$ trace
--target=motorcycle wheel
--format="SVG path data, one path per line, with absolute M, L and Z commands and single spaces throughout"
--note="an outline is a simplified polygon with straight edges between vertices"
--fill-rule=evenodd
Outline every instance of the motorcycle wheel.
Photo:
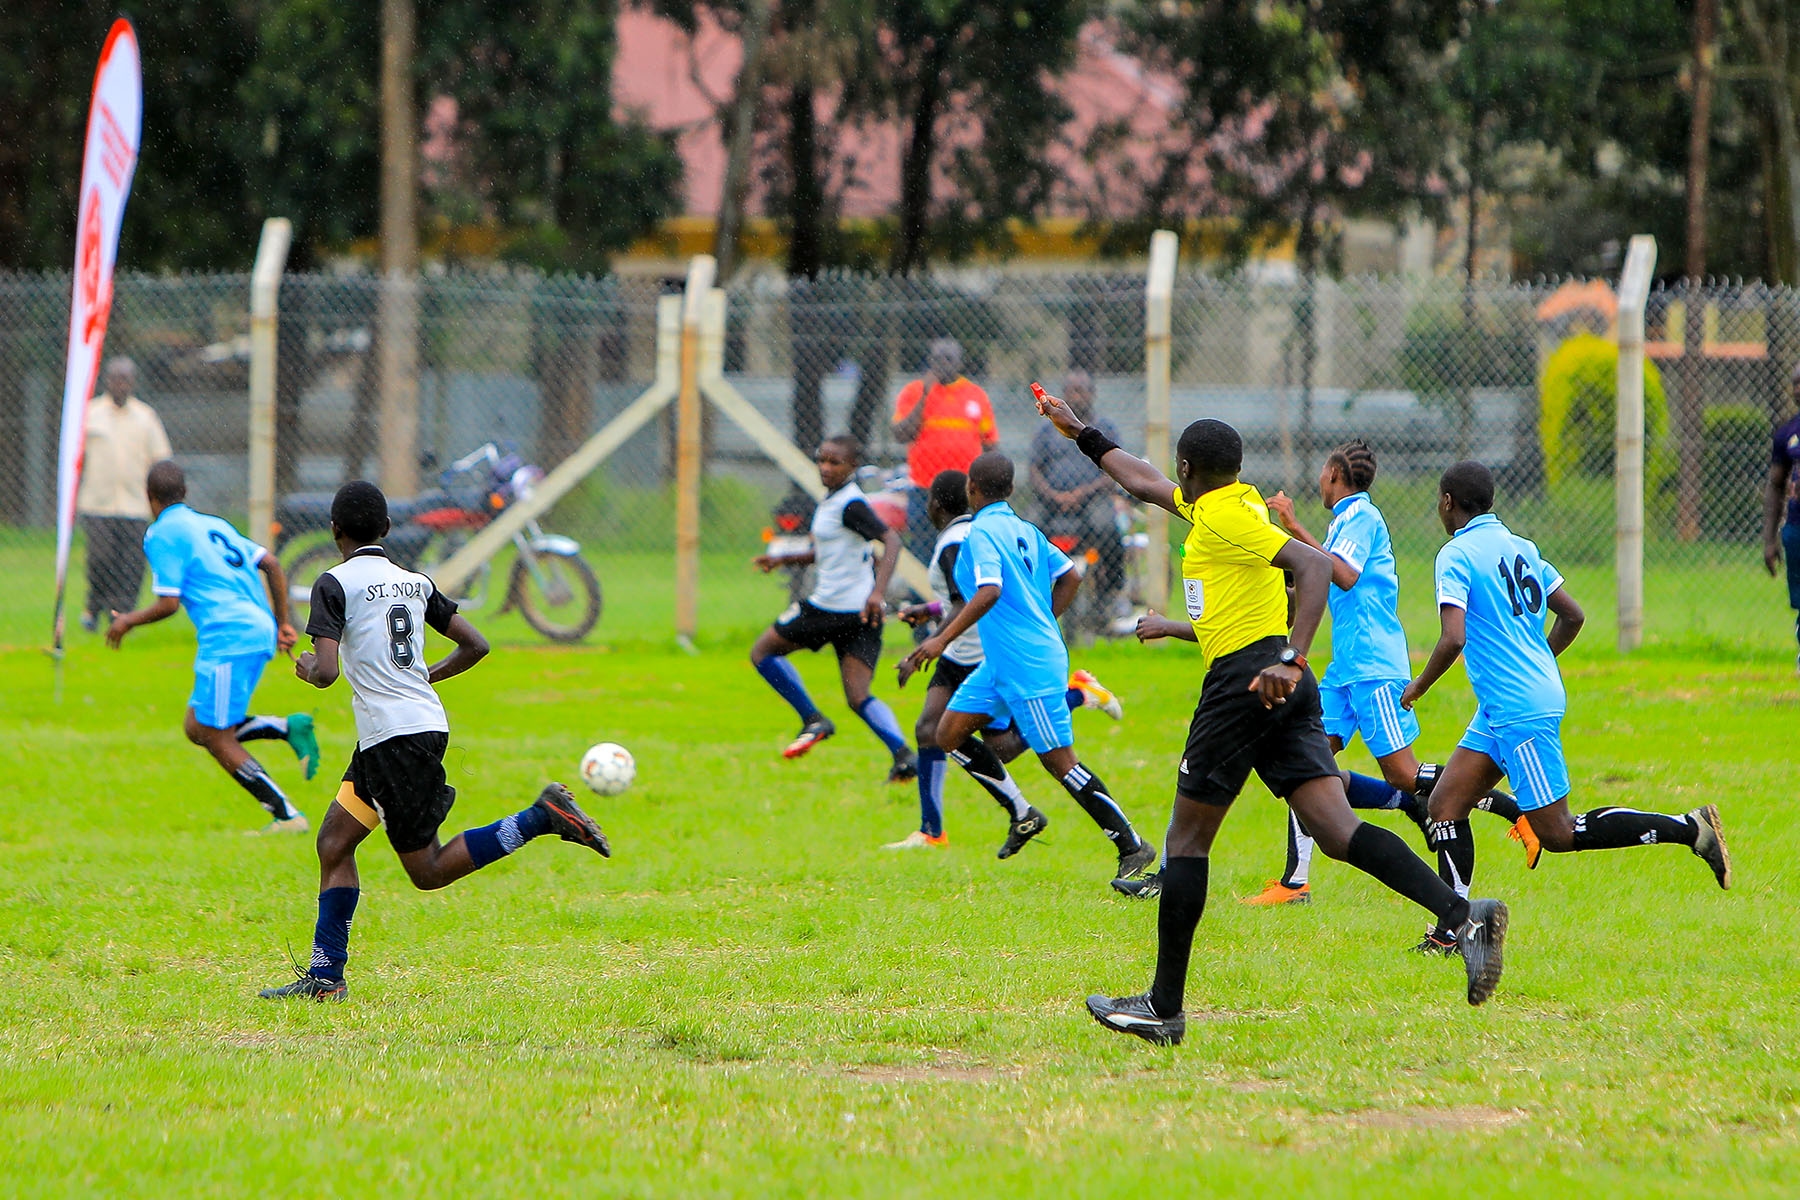
M 580 556 L 539 553 L 534 555 L 537 570 L 535 575 L 522 556 L 514 561 L 507 592 L 526 622 L 537 632 L 553 641 L 574 642 L 586 636 L 598 622 L 602 609 L 602 594 L 600 582 L 590 566 Z
M 286 569 L 290 613 L 298 618 L 309 612 L 312 588 L 320 576 L 341 561 L 341 555 L 334 543 L 328 541 L 313 544 L 296 557 Z M 296 619 L 294 624 L 303 625 L 304 619 Z

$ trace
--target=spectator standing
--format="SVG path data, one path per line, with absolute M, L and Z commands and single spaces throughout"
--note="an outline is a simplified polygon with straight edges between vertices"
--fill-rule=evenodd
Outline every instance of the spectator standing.
M 1082 546 L 1097 550 L 1096 577 L 1092 582 L 1101 597 L 1112 597 L 1123 582 L 1123 552 L 1113 500 L 1117 486 L 1071 440 L 1059 434 L 1055 427 L 1045 422 L 1034 434 L 1030 457 L 1030 481 L 1037 500 L 1038 525 L 1049 537 L 1075 536 Z M 1118 443 L 1118 430 L 1108 419 L 1094 415 L 1095 390 L 1091 376 L 1083 370 L 1069 371 L 1064 384 L 1064 398 L 1081 422 L 1101 430 L 1110 442 Z
M 1790 606 L 1797 611 L 1796 636 L 1800 640 L 1800 414 L 1793 414 L 1774 428 L 1771 465 L 1765 488 L 1763 534 L 1765 567 L 1774 576 L 1786 553 L 1786 576 Z M 1792 397 L 1796 407 L 1800 409 L 1800 364 L 1796 364 L 1791 377 Z
M 137 374 L 133 360 L 120 355 L 107 362 L 103 379 L 105 391 L 87 406 L 85 440 L 77 505 L 85 539 L 88 595 L 80 623 L 91 632 L 107 626 L 112 612 L 127 613 L 136 609 L 146 567 L 143 539 L 151 517 L 145 487 L 151 465 L 171 457 L 171 446 L 156 411 L 136 396 Z
M 963 352 L 956 340 L 945 338 L 932 342 L 924 376 L 905 385 L 897 396 L 892 428 L 895 440 L 908 446 L 909 493 L 904 547 L 923 563 L 931 557 L 937 533 L 926 515 L 931 482 L 944 470 L 966 471 L 977 456 L 998 446 L 997 428 L 986 391 L 962 375 Z

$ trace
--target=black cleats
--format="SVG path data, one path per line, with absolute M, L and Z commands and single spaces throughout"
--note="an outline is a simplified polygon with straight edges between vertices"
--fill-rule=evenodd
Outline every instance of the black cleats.
M 1402 793 L 1403 799 L 1400 810 L 1417 825 L 1429 844 L 1429 835 L 1428 794 L 1421 792 L 1415 793 Z
M 997 852 L 997 858 L 1006 859 L 1016 854 L 1034 837 L 1043 831 L 1048 825 L 1048 818 L 1034 807 L 1028 807 L 1026 815 L 1011 824 L 1006 840 Z
M 264 989 L 259 992 L 259 997 L 265 999 L 300 999 L 321 1002 L 343 1002 L 347 997 L 347 984 L 341 980 L 329 980 L 296 967 L 297 979 L 284 986 Z
M 1704 860 L 1712 870 L 1720 887 L 1725 890 L 1731 888 L 1732 876 L 1731 860 L 1724 840 L 1721 820 L 1716 805 L 1707 804 L 1685 815 L 1696 824 L 1697 834 L 1693 852 Z
M 1461 953 L 1455 932 L 1447 933 L 1434 927 L 1428 929 L 1419 943 L 1412 948 L 1412 952 L 1426 956 L 1455 957 Z
M 1503 966 L 1503 947 L 1508 925 L 1508 908 L 1499 900 L 1482 899 L 1471 901 L 1469 917 L 1457 932 L 1457 943 L 1465 963 L 1467 978 L 1467 998 L 1470 1005 L 1480 1005 L 1492 995 L 1501 977 Z
M 896 755 L 886 781 L 891 784 L 900 784 L 910 782 L 918 778 L 917 757 L 911 749 L 905 749 Z
M 1129 851 L 1120 851 L 1115 881 L 1132 879 L 1156 863 L 1158 852 L 1156 846 L 1140 837 L 1135 848 Z
M 603 857 L 610 857 L 610 844 L 598 824 L 578 806 L 568 788 L 560 783 L 552 783 L 544 788 L 532 807 L 543 812 L 549 817 L 550 830 L 563 840 L 584 846 L 597 852 Z
M 1185 1034 L 1185 1014 L 1179 1013 L 1167 1018 L 1158 1016 L 1153 1009 L 1148 994 L 1115 998 L 1093 995 L 1086 998 L 1087 1009 L 1095 1020 L 1111 1030 L 1132 1035 L 1157 1045 L 1175 1046 L 1180 1044 Z
M 1159 870 L 1154 873 L 1133 879 L 1123 878 L 1116 878 L 1111 881 L 1111 887 L 1121 895 L 1135 899 L 1152 899 L 1161 895 L 1163 884 L 1163 872 Z

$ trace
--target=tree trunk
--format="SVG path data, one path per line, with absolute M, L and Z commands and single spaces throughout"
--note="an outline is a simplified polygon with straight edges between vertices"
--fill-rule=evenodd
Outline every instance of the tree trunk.
M 821 269 L 823 257 L 823 188 L 817 159 L 817 124 L 814 87 L 808 82 L 797 82 L 790 88 L 787 102 L 788 154 L 791 183 L 788 218 L 789 232 L 787 271 L 790 279 L 815 279 Z
M 771 0 L 748 0 L 741 36 L 744 57 L 737 81 L 726 134 L 727 160 L 715 233 L 714 251 L 718 279 L 723 286 L 736 266 L 750 175 L 750 162 L 755 133 L 756 115 L 761 95 L 765 48 L 771 16 Z
M 935 151 L 936 117 L 943 98 L 943 67 L 946 43 L 938 38 L 927 52 L 919 74 L 919 81 L 902 169 L 898 240 L 892 257 L 892 271 L 904 275 L 924 264 L 929 220 L 931 166 Z
M 1789 51 L 1790 32 L 1784 4 L 1773 4 L 1766 15 L 1759 6 L 1759 0 L 1740 0 L 1739 10 L 1762 67 L 1770 98 L 1776 160 L 1766 164 L 1765 175 L 1779 174 L 1778 187 L 1785 193 L 1780 211 L 1782 237 L 1774 239 L 1778 248 L 1784 241 L 1790 248 L 1787 270 L 1781 274 L 1781 282 L 1796 283 L 1793 255 L 1800 246 L 1800 130 L 1796 130 L 1794 90 Z
M 1688 143 L 1685 269 L 1687 279 L 1683 352 L 1677 379 L 1673 427 L 1679 465 L 1677 480 L 1677 536 L 1686 543 L 1699 539 L 1703 456 L 1703 297 L 1700 284 L 1705 275 L 1707 243 L 1706 202 L 1709 162 L 1710 128 L 1716 49 L 1716 0 L 1697 0 L 1694 21 L 1694 91 Z
M 1312 200 L 1308 195 L 1297 240 L 1296 255 L 1301 274 L 1297 318 L 1300 347 L 1300 378 L 1301 400 L 1300 444 L 1303 452 L 1310 456 L 1314 449 L 1314 378 L 1317 355 L 1317 263 L 1319 247 L 1319 232 L 1314 218 Z

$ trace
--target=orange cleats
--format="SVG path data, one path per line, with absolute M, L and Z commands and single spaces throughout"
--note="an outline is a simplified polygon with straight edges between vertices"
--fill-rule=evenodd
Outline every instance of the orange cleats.
M 1511 828 L 1508 835 L 1510 839 L 1522 843 L 1525 852 L 1527 869 L 1535 869 L 1542 852 L 1542 845 L 1526 817 L 1521 817 Z
M 883 848 L 889 850 L 905 850 L 935 848 L 946 848 L 948 844 L 947 834 L 929 835 L 921 831 L 915 831 L 900 841 L 885 844 Z
M 1070 675 L 1068 686 L 1082 693 L 1084 707 L 1097 709 L 1116 721 L 1123 718 L 1123 707 L 1116 694 L 1102 685 L 1092 673 L 1085 670 L 1076 670 Z
M 1244 905 L 1257 906 L 1274 906 L 1290 904 L 1309 904 L 1311 899 L 1309 884 L 1303 884 L 1297 887 L 1290 887 L 1278 879 L 1267 880 L 1263 891 L 1255 896 L 1241 898 L 1239 902 Z

